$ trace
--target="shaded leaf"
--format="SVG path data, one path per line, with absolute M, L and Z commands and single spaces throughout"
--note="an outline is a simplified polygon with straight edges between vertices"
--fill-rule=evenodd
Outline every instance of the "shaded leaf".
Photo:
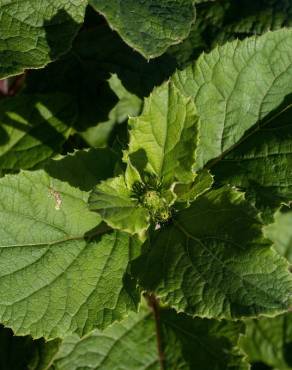
M 187 208 L 173 217 L 172 223 L 159 231 L 145 250 L 143 255 L 133 262 L 133 271 L 139 280 L 142 287 L 158 295 L 162 301 L 181 311 L 197 316 L 213 318 L 237 318 L 262 314 L 272 315 L 283 312 L 288 308 L 291 301 L 291 279 L 286 262 L 273 251 L 262 235 L 262 226 L 254 209 L 245 201 L 242 193 L 227 188 L 211 191 L 200 197 Z
M 120 124 L 128 120 L 128 116 L 136 116 L 141 112 L 142 101 L 135 95 L 128 92 L 124 87 L 118 77 L 114 73 L 109 80 L 109 84 L 111 88 L 117 96 L 119 100 L 117 103 L 109 113 L 108 120 L 103 122 L 98 123 L 98 125 L 89 128 L 85 131 L 80 133 L 83 139 L 85 139 L 87 143 L 93 147 L 103 147 L 107 143 L 110 136 L 116 124 Z
M 0 101 L 0 168 L 8 170 L 28 169 L 40 164 L 57 152 L 60 152 L 62 145 L 66 140 L 70 132 L 70 127 L 74 124 L 77 117 L 77 113 L 75 105 L 70 96 L 62 94 L 55 94 L 53 95 L 28 95 L 9 98 Z
M 167 53 L 175 58 L 178 64 L 181 68 L 194 60 L 204 51 L 209 51 L 220 44 L 236 39 L 243 39 L 250 36 L 256 35 L 260 35 L 268 31 L 272 31 L 287 27 L 291 27 L 292 23 L 292 5 L 290 0 L 245 0 L 231 1 L 233 0 L 207 1 L 196 1 L 196 8 L 197 12 L 196 21 L 193 25 L 189 35 L 182 43 L 169 48 Z
M 192 319 L 182 314 L 178 315 L 171 310 L 163 309 L 159 312 L 159 322 L 155 322 L 155 317 L 147 307 L 142 307 L 138 314 L 130 313 L 128 318 L 114 325 L 102 332 L 97 330 L 81 339 L 76 336 L 72 336 L 65 339 L 53 363 L 54 369 L 71 370 L 90 367 L 99 370 L 113 369 L 118 370 L 158 370 L 162 361 L 164 370 L 178 369 L 183 370 L 190 370 L 197 368 L 204 370 L 214 369 L 219 370 L 247 370 L 248 366 L 244 362 L 242 354 L 236 347 L 239 335 L 242 330 L 242 324 L 224 321 L 218 322 L 210 320 Z M 161 347 L 160 359 L 157 349 L 157 329 L 160 333 Z
M 188 36 L 191 26 L 195 19 L 195 15 L 194 0 L 152 0 L 147 2 L 140 0 L 125 0 L 121 2 L 117 0 L 107 0 L 106 4 L 103 0 L 90 0 L 89 2 L 96 10 L 104 15 L 112 28 L 116 30 L 127 43 L 148 59 L 161 55 L 170 45 L 179 43 Z
M 115 166 L 117 165 L 118 159 L 117 155 L 109 149 L 103 148 L 105 149 L 99 149 L 79 150 L 71 154 L 55 159 L 49 161 L 45 167 L 46 172 L 52 177 L 69 183 L 72 186 L 84 191 L 89 191 L 101 181 L 113 176 L 115 171 Z
M 125 44 L 115 32 L 105 25 L 90 27 L 81 30 L 73 44 L 71 51 L 61 59 L 41 70 L 29 71 L 27 75 L 25 93 L 53 93 L 57 91 L 72 95 L 78 107 L 78 121 L 75 128 L 80 132 L 84 132 L 89 128 L 101 123 L 105 126 L 109 126 L 108 131 L 110 132 L 113 124 L 112 119 L 116 117 L 122 105 L 117 102 L 121 99 L 121 86 L 116 86 L 111 77 L 115 73 L 125 90 L 125 95 L 132 101 L 136 99 L 128 93 L 143 97 L 149 95 L 155 85 L 159 85 L 172 74 L 175 68 L 174 60 L 170 57 L 164 56 L 148 63 L 145 59 Z M 93 22 L 100 22 L 99 18 L 95 17 Z M 133 113 L 127 109 L 127 115 Z M 134 104 L 137 108 L 137 98 Z M 102 145 L 102 140 L 98 145 Z M 116 104 L 120 106 L 115 108 Z
M 279 370 L 287 370 L 292 369 L 292 359 L 291 355 L 292 341 L 292 314 L 288 313 L 274 318 L 261 318 L 257 320 L 250 320 L 246 322 L 246 334 L 240 340 L 240 347 L 247 353 L 249 361 L 256 362 L 262 362 Z
M 292 135 L 292 110 L 287 101 L 285 104 L 289 108 L 281 108 L 279 113 L 273 113 L 266 124 L 263 123 L 253 135 L 249 135 L 240 145 L 229 153 L 214 166 L 212 170 L 218 184 L 231 184 L 247 191 L 249 196 L 262 211 L 267 220 L 271 220 L 274 212 L 280 205 L 283 202 L 289 203 L 292 198 L 292 173 L 291 169 L 292 157 L 292 147 L 291 143 Z
M 71 2 L 64 0 L 54 0 L 47 2 L 40 0 L 0 0 L 0 27 L 1 31 L 0 40 L 0 78 L 18 74 L 22 72 L 27 68 L 38 68 L 42 67 L 66 52 L 71 46 L 72 41 L 83 21 L 86 4 L 86 1 L 78 0 Z

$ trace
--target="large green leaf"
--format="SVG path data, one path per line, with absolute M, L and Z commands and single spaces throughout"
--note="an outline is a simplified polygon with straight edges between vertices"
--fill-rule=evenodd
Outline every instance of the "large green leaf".
M 122 1 L 116 0 L 89 0 L 89 3 L 98 11 L 104 15 L 113 29 L 117 30 L 123 39 L 132 47 L 138 51 L 144 56 L 149 59 L 161 55 L 171 45 L 179 43 L 188 36 L 191 26 L 195 19 L 195 15 L 194 0 L 152 0 L 148 1 L 138 0 L 126 0 Z
M 0 27 L 1 31 L 0 40 L 0 78 L 18 74 L 22 72 L 27 68 L 39 68 L 45 65 L 70 49 L 72 41 L 83 21 L 86 5 L 86 1 L 78 0 L 71 2 L 64 0 L 53 0 L 48 2 L 41 0 L 0 0 Z
M 292 358 L 291 354 L 292 342 L 292 314 L 288 313 L 274 318 L 261 318 L 257 320 L 251 320 L 246 322 L 247 327 L 245 336 L 241 337 L 240 342 L 240 347 L 247 353 L 249 361 L 254 362 L 258 362 L 260 361 L 278 370 L 287 370 L 292 369 Z
M 269 32 L 260 37 L 254 37 L 239 41 L 235 41 L 216 48 L 211 53 L 202 55 L 197 62 L 174 76 L 173 81 L 186 95 L 194 98 L 200 120 L 200 131 L 198 137 L 198 145 L 196 166 L 200 168 L 212 159 L 222 156 L 237 144 L 249 129 L 257 130 L 259 125 L 269 114 L 283 103 L 286 96 L 292 93 L 292 30 L 285 29 L 273 32 Z
M 261 225 L 255 211 L 244 198 L 242 193 L 233 190 L 229 188 L 223 188 L 210 192 L 200 197 L 188 208 L 175 215 L 169 225 L 161 229 L 151 241 L 151 246 L 145 246 L 145 253 L 133 263 L 133 270 L 142 287 L 157 294 L 163 302 L 168 303 L 179 311 L 183 311 L 192 315 L 214 318 L 237 318 L 262 314 L 271 315 L 285 311 L 291 302 L 291 279 L 286 261 L 272 250 L 267 242 L 262 236 Z
M 194 104 L 190 98 L 186 98 L 172 83 L 168 82 L 154 90 L 150 97 L 146 99 L 142 115 L 136 118 L 131 118 L 129 122 L 131 129 L 129 147 L 125 157 L 130 158 L 133 166 L 136 167 L 141 175 L 146 172 L 157 177 L 162 184 L 169 187 L 173 182 L 178 181 L 187 182 L 193 180 L 192 167 L 194 163 L 195 150 L 196 146 L 196 127 L 197 119 Z
M 135 309 L 138 298 L 132 285 L 126 274 L 128 263 L 132 255 L 133 244 L 128 235 L 116 232 L 101 236 L 106 230 L 102 226 L 96 228 L 101 218 L 87 209 L 88 194 L 63 182 L 49 176 L 43 171 L 31 172 L 23 172 L 18 175 L 6 176 L 0 180 L 0 255 L 0 293 L 1 297 L 0 308 L 0 321 L 20 335 L 30 334 L 34 337 L 62 337 L 66 334 L 74 332 L 84 334 L 96 327 L 102 328 L 119 319 L 131 309 Z
M 291 144 L 292 136 L 292 109 L 287 102 L 279 112 L 273 113 L 266 123 L 258 126 L 257 132 L 252 135 L 248 135 L 244 141 L 236 148 L 229 153 L 214 166 L 212 170 L 215 175 L 215 180 L 220 184 L 230 184 L 248 191 L 250 198 L 254 200 L 257 207 L 263 211 L 264 215 L 273 216 L 273 210 L 279 207 L 280 203 L 290 201 L 292 194 L 292 148 Z M 290 97 L 287 101 L 291 101 Z
M 121 322 L 115 324 L 104 331 L 96 331 L 80 339 L 76 336 L 69 337 L 64 340 L 53 362 L 55 370 L 70 370 L 90 368 L 101 370 L 113 369 L 118 370 L 158 370 L 162 368 L 166 370 L 191 370 L 195 369 L 206 370 L 212 369 L 221 370 L 247 370 L 248 366 L 244 363 L 242 354 L 235 347 L 243 324 L 232 322 L 192 319 L 182 314 L 178 315 L 173 311 L 162 309 L 159 313 L 159 318 L 152 314 L 147 307 L 142 307 L 138 314 L 130 313 L 128 318 Z M 159 346 L 159 354 L 156 347 Z
M 4 99 L 0 101 L 0 168 L 12 170 L 25 169 L 31 168 L 42 162 L 48 158 L 53 154 L 60 151 L 62 146 L 69 134 L 70 128 L 74 123 L 77 117 L 77 111 L 75 105 L 70 96 L 58 93 L 53 95 L 27 95 Z

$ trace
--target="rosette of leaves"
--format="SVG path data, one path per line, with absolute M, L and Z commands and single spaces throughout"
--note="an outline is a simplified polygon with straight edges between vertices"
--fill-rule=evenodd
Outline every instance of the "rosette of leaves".
M 194 199 L 209 188 L 212 184 L 212 177 L 206 172 L 198 177 L 192 170 L 194 160 L 196 144 L 196 128 L 198 120 L 194 103 L 191 99 L 183 96 L 172 82 L 168 82 L 155 90 L 146 100 L 142 115 L 137 118 L 131 118 L 129 122 L 131 128 L 129 148 L 124 154 L 124 161 L 128 164 L 125 173 L 115 178 L 104 181 L 96 186 L 89 199 L 90 209 L 98 212 L 107 224 L 114 228 L 142 236 L 151 224 L 167 223 L 175 211 L 177 203 L 188 202 L 187 198 Z M 176 189 L 176 184 L 179 188 L 190 183 L 188 192 L 189 197 L 183 192 Z M 201 186 L 203 180 L 205 186 Z

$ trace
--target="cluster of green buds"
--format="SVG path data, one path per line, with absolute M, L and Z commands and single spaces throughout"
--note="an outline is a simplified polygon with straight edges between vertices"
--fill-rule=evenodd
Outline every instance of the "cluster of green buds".
M 170 219 L 171 215 L 171 209 L 167 201 L 163 195 L 161 184 L 157 182 L 156 178 L 150 175 L 146 175 L 142 182 L 136 182 L 133 186 L 133 197 L 137 199 L 142 206 L 148 209 L 152 220 L 156 223 L 165 223 Z

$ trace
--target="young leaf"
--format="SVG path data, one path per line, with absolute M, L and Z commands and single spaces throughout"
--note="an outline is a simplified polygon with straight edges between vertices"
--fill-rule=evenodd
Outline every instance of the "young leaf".
M 98 185 L 95 188 L 90 195 L 89 202 L 90 209 L 98 212 L 104 221 L 110 226 L 114 228 L 134 234 L 138 234 L 143 235 L 149 225 L 149 212 L 139 204 L 137 200 L 133 199 L 131 190 L 127 186 L 123 175 L 102 182 Z
M 181 311 L 197 316 L 213 318 L 226 318 L 231 319 L 262 314 L 271 315 L 283 312 L 288 308 L 291 301 L 292 280 L 285 260 L 274 252 L 262 235 L 262 226 L 255 211 L 244 198 L 242 193 L 233 190 L 229 188 L 223 188 L 209 192 L 200 197 L 187 208 L 174 216 L 171 224 L 158 231 L 143 255 L 133 262 L 133 271 L 143 288 L 156 293 L 162 301 Z
M 211 369 L 222 370 L 247 370 L 248 366 L 244 363 L 243 356 L 235 346 L 242 328 L 242 324 L 233 322 L 193 319 L 183 315 L 177 315 L 174 311 L 162 309 L 159 313 L 159 322 L 155 322 L 155 318 L 147 307 L 142 307 L 138 314 L 130 313 L 128 318 L 121 322 L 114 325 L 102 332 L 97 330 L 90 334 L 80 339 L 76 336 L 65 338 L 53 362 L 54 370 L 75 370 L 89 367 L 98 370 L 112 369 L 119 370 L 133 369 L 138 370 L 156 370 L 161 369 L 170 370 L 177 369 L 190 370 L 194 369 L 207 370 Z M 157 345 L 160 351 L 158 354 Z
M 66 52 L 71 46 L 72 41 L 83 21 L 87 1 L 79 0 L 70 3 L 65 0 L 52 0 L 48 2 L 41 0 L 0 0 L 0 27 L 1 31 L 0 40 L 0 79 L 23 72 L 27 68 L 38 68 L 42 67 Z
M 101 218 L 87 209 L 88 194 L 49 176 L 43 171 L 35 172 L 23 172 L 18 175 L 6 176 L 0 180 L 0 251 L 1 255 L 0 264 L 0 320 L 18 335 L 30 334 L 35 338 L 43 336 L 47 338 L 61 337 L 72 332 L 84 334 L 96 327 L 102 328 L 123 317 L 130 309 L 135 309 L 138 298 L 132 283 L 125 275 L 131 255 L 132 242 L 129 235 L 116 232 L 101 236 L 106 231 L 101 226 L 97 227 Z
M 249 129 L 257 130 L 258 124 L 283 103 L 286 96 L 292 93 L 292 30 L 284 29 L 273 32 L 269 32 L 260 37 L 254 37 L 246 39 L 242 42 L 238 40 L 218 47 L 208 54 L 203 54 L 196 63 L 190 66 L 183 71 L 179 71 L 173 78 L 175 85 L 188 96 L 192 96 L 195 101 L 198 114 L 200 118 L 200 127 L 198 135 L 198 147 L 196 153 L 196 169 L 201 168 L 209 161 L 222 155 L 234 147 Z
M 279 370 L 287 370 L 292 369 L 291 344 L 292 342 L 292 314 L 288 313 L 274 318 L 261 318 L 257 320 L 252 320 L 246 321 L 246 334 L 240 340 L 240 346 L 247 355 L 250 362 L 262 362 Z
M 146 172 L 156 176 L 166 188 L 171 186 L 176 181 L 187 182 L 193 180 L 192 168 L 194 161 L 194 154 L 196 147 L 197 118 L 194 104 L 190 98 L 186 98 L 171 82 L 167 82 L 154 90 L 150 97 L 146 99 L 142 115 L 136 118 L 132 118 L 128 121 L 131 127 L 129 148 L 125 155 L 125 159 L 130 158 L 132 165 L 137 168 L 141 176 Z
M 53 95 L 21 95 L 16 97 L 0 100 L 0 168 L 8 170 L 29 169 L 39 164 L 47 159 L 55 153 L 60 151 L 62 145 L 69 135 L 70 128 L 74 123 L 77 117 L 77 111 L 73 100 L 67 95 L 57 93 Z
M 116 30 L 125 41 L 128 44 L 148 59 L 156 57 L 164 53 L 169 46 L 180 42 L 189 35 L 191 26 L 195 19 L 195 13 L 194 0 L 153 0 L 149 1 L 137 0 L 125 0 L 121 2 L 118 0 L 89 0 L 89 2 L 96 10 L 104 15 L 112 28 Z

